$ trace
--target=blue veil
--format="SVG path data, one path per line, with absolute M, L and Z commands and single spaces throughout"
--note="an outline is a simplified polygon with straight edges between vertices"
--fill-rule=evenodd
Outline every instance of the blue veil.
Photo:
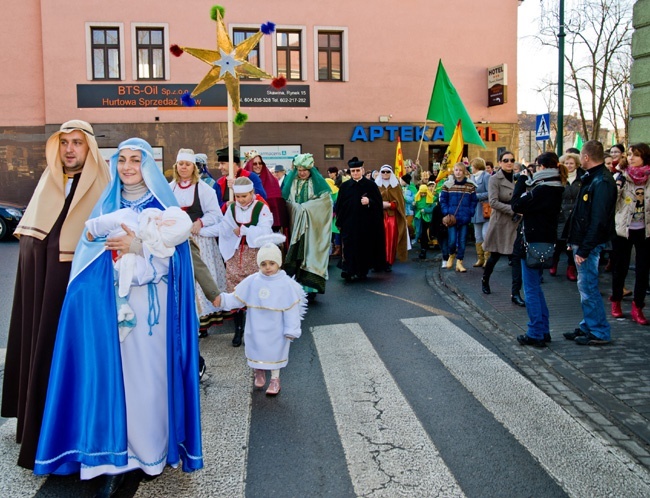
M 118 333 L 111 253 L 105 250 L 103 240 L 87 241 L 85 230 L 75 252 L 71 274 L 58 328 L 43 420 L 34 469 L 35 474 L 71 474 L 79 471 L 81 465 L 95 466 L 107 464 L 122 466 L 127 464 L 126 408 Z M 168 277 L 167 320 L 167 340 L 169 440 L 167 463 L 176 466 L 181 460 L 183 469 L 189 472 L 203 467 L 201 436 L 198 367 L 198 319 L 195 306 L 194 279 L 189 242 L 178 246 L 170 261 Z M 91 218 L 120 209 L 122 184 L 117 173 L 118 152 L 124 148 L 142 151 L 141 171 L 144 181 L 154 198 L 147 207 L 167 208 L 178 204 L 166 180 L 154 160 L 152 147 L 142 139 L 132 138 L 121 143 L 110 161 L 111 180 L 93 210 Z

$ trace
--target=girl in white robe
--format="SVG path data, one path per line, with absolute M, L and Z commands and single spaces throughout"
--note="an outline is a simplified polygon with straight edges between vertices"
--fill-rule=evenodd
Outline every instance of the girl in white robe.
M 259 272 L 250 275 L 235 287 L 234 292 L 220 294 L 215 302 L 226 310 L 247 306 L 248 314 L 244 331 L 245 353 L 248 364 L 254 370 L 256 387 L 261 388 L 266 385 L 266 371 L 271 369 L 271 379 L 266 394 L 275 396 L 280 390 L 279 371 L 287 365 L 290 343 L 301 336 L 301 321 L 307 309 L 306 295 L 301 285 L 287 275 L 280 267 L 282 263 L 281 250 L 273 243 L 262 245 L 257 254 L 257 263 L 260 268 Z

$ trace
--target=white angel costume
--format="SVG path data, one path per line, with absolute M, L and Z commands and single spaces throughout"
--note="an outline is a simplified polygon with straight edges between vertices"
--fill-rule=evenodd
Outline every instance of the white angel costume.
M 275 274 L 268 277 L 258 272 L 247 277 L 235 287 L 234 293 L 221 293 L 221 306 L 225 310 L 247 307 L 247 316 L 244 333 L 245 353 L 248 365 L 252 368 L 263 370 L 275 370 L 287 366 L 291 338 L 301 337 L 301 321 L 307 309 L 306 295 L 301 285 L 286 274 L 282 269 Z

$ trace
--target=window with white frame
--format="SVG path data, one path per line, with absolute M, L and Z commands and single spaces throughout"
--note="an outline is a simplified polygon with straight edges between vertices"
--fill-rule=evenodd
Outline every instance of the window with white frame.
M 284 75 L 288 81 L 299 81 L 304 79 L 303 69 L 306 65 L 304 46 L 304 41 L 305 27 L 280 27 L 276 26 L 275 43 L 274 64 L 277 75 Z
M 91 51 L 91 62 L 92 80 L 121 80 L 120 48 L 122 43 L 119 26 L 95 26 L 90 28 Z
M 314 26 L 314 58 L 316 62 L 314 65 L 314 78 L 318 81 L 330 81 L 337 82 L 348 81 L 348 31 L 346 27 L 326 26 Z
M 100 22 L 90 21 L 85 23 L 87 74 L 88 81 L 99 81 L 124 80 L 126 73 L 125 69 L 124 28 L 123 23 L 115 22 Z
M 153 80 L 170 80 L 170 75 L 169 51 L 168 49 L 169 43 L 168 24 L 164 23 L 131 23 L 132 55 L 132 63 L 133 79 L 142 81 Z
M 239 44 L 259 32 L 259 27 L 238 27 L 232 27 L 232 41 L 235 46 Z M 253 65 L 261 68 L 261 59 L 262 61 L 260 43 L 259 41 L 252 50 L 248 54 L 246 60 Z M 250 76 L 242 75 L 240 79 L 251 79 L 256 80 L 260 79 Z

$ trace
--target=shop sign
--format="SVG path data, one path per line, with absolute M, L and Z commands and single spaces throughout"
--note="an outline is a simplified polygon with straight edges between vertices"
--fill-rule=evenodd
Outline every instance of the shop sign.
M 195 84 L 163 84 L 77 84 L 77 107 L 83 108 L 182 108 L 181 96 L 186 92 L 190 92 L 195 88 Z M 269 85 L 263 84 L 240 84 L 240 106 L 245 107 L 310 107 L 310 85 L 290 85 L 278 90 Z M 225 85 L 216 85 L 197 96 L 195 108 L 227 107 L 227 94 Z
M 390 142 L 396 142 L 398 135 L 402 142 L 414 142 L 425 141 L 429 142 L 440 141 L 444 141 L 444 126 L 438 126 L 431 128 L 427 126 L 418 126 L 374 125 L 366 127 L 358 124 L 353 130 L 350 140 L 352 142 L 358 141 L 369 142 L 373 142 L 377 140 L 386 140 Z M 476 128 L 479 134 L 484 141 L 499 141 L 499 136 L 498 132 L 490 127 L 483 127 L 481 126 Z
M 492 106 L 501 105 L 507 103 L 507 64 L 504 63 L 487 69 L 488 87 L 488 107 Z

